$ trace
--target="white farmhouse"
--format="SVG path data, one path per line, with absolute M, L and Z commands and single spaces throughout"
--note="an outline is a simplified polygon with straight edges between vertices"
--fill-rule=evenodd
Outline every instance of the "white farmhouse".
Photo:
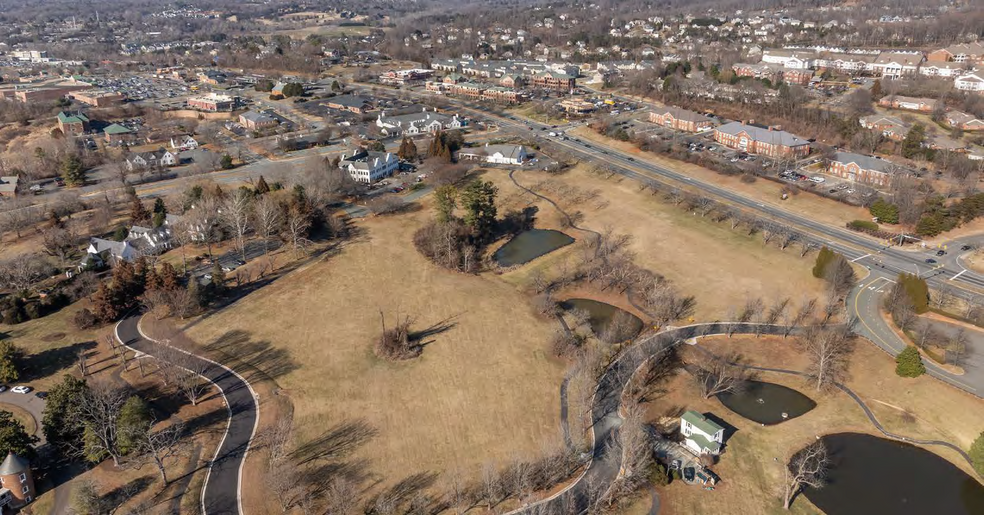
M 720 453 L 724 439 L 724 428 L 696 411 L 690 410 L 681 415 L 681 426 L 680 430 L 685 439 L 685 447 L 690 451 L 699 456 L 705 454 L 716 455 Z
M 422 134 L 431 134 L 441 130 L 449 130 L 460 129 L 463 125 L 457 115 L 447 115 L 425 110 L 421 112 L 395 116 L 387 116 L 384 112 L 377 117 L 376 124 L 382 134 L 389 136 L 398 136 L 402 135 L 411 136 Z
M 499 164 L 503 164 L 522 165 L 528 158 L 528 154 L 524 146 L 503 144 L 495 145 L 486 144 L 484 147 L 467 148 L 459 150 L 458 155 L 459 160 L 480 160 L 488 163 Z
M 347 171 L 354 180 L 365 183 L 371 183 L 393 174 L 399 168 L 399 161 L 395 154 L 387 152 L 378 152 L 359 149 L 348 155 L 342 154 L 341 167 Z

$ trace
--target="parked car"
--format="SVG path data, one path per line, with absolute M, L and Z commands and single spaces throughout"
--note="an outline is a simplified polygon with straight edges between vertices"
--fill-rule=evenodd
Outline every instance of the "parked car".
M 7 390 L 7 386 L 3 385 L 0 385 L 0 393 L 2 393 Z
M 816 183 L 820 184 L 825 182 L 825 178 L 818 176 L 813 176 L 810 180 Z
M 20 385 L 21 386 L 16 386 L 10 389 L 13 393 L 26 394 L 33 390 L 32 389 L 32 388 L 28 386 Z
M 684 479 L 688 482 L 692 482 L 694 480 L 695 476 L 695 469 L 692 467 L 688 467 L 684 469 L 683 474 Z
M 47 392 L 43 391 L 39 391 L 35 393 L 35 395 L 36 397 L 43 400 L 47 398 L 48 394 Z
M 974 248 L 970 245 L 963 245 L 961 248 L 962 251 L 968 251 L 973 249 Z

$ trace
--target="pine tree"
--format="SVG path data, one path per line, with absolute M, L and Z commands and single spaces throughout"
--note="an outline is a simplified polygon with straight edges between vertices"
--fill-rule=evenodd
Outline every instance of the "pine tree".
M 925 128 L 921 123 L 916 123 L 910 128 L 901 144 L 901 152 L 902 156 L 908 159 L 914 158 L 923 152 L 923 144 L 925 140 Z
M 161 267 L 160 271 L 156 274 L 159 278 L 160 288 L 165 291 L 176 291 L 181 287 L 180 282 L 180 277 L 176 269 L 168 262 L 164 262 Z
M 69 155 L 62 161 L 61 166 L 62 177 L 68 187 L 78 187 L 84 185 L 87 178 L 84 164 L 78 156 L 73 155 Z
M 17 381 L 20 377 L 20 363 L 23 358 L 23 351 L 11 342 L 5 340 L 0 342 L 0 383 L 11 383 Z
M 817 256 L 815 264 L 812 271 L 814 277 L 819 278 L 823 278 L 827 267 L 834 259 L 835 253 L 825 246 L 820 249 L 820 250 Z
M 495 203 L 497 189 L 492 182 L 477 180 L 468 185 L 460 195 L 461 204 L 465 211 L 465 225 L 472 229 L 474 235 L 479 239 L 484 239 L 490 236 L 495 225 L 497 213 Z
M 15 419 L 12 413 L 6 411 L 0 410 L 0 452 L 5 458 L 9 451 L 29 459 L 35 459 L 37 455 L 33 445 L 39 441 L 38 438 L 28 433 L 23 425 L 19 420 Z
M 265 179 L 261 174 L 258 180 L 256 186 L 256 193 L 261 195 L 269 192 L 270 188 Z
M 131 222 L 136 225 L 137 224 L 144 223 L 150 220 L 150 215 L 143 203 L 135 194 L 131 200 L 131 207 L 130 214 Z
M 912 378 L 917 377 L 925 373 L 926 369 L 921 359 L 918 349 L 914 346 L 907 346 L 896 358 L 897 365 L 896 370 L 897 375 L 904 377 L 908 377 Z
M 116 423 L 116 430 L 118 437 L 118 448 L 121 454 L 129 454 L 137 449 L 140 442 L 150 429 L 151 419 L 150 409 L 144 400 L 137 396 L 130 396 L 120 410 Z

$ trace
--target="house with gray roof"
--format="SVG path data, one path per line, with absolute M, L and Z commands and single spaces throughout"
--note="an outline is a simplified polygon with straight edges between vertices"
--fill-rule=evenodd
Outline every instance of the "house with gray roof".
M 348 172 L 355 181 L 366 183 L 371 183 L 393 174 L 399 168 L 399 161 L 396 155 L 388 152 L 379 152 L 359 149 L 341 156 L 341 167 Z
M 774 126 L 762 127 L 742 122 L 732 122 L 716 128 L 714 134 L 715 141 L 725 146 L 745 152 L 764 155 L 774 158 L 798 158 L 807 156 L 810 151 L 810 145 L 808 140 L 780 129 Z
M 17 196 L 18 190 L 19 176 L 2 176 L 0 179 L 0 197 L 8 197 L 12 198 Z
M 680 431 L 684 438 L 684 447 L 691 452 L 698 456 L 707 454 L 712 455 L 718 455 L 723 448 L 724 440 L 724 428 L 702 414 L 692 410 L 688 410 L 680 418 Z
M 836 152 L 827 169 L 827 173 L 853 182 L 859 182 L 878 187 L 887 187 L 891 182 L 892 175 L 897 172 L 906 170 L 905 168 L 889 161 L 876 157 L 848 152 Z
M 356 95 L 340 95 L 328 99 L 326 106 L 332 109 L 345 110 L 360 114 L 372 109 L 374 105 L 370 99 Z
M 376 121 L 376 125 L 384 136 L 398 136 L 402 135 L 411 136 L 422 134 L 431 134 L 441 130 L 447 130 L 460 129 L 463 124 L 456 114 L 448 115 L 429 110 L 425 107 L 421 112 L 395 116 L 389 116 L 384 112 L 380 113 Z
M 484 147 L 465 148 L 458 151 L 458 160 L 477 160 L 495 164 L 503 164 L 522 165 L 529 157 L 527 152 L 524 146 L 520 145 L 499 144 L 495 145 L 486 144 Z

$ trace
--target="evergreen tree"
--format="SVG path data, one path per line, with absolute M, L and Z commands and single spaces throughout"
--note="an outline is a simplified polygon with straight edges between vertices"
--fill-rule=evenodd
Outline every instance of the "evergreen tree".
M 879 198 L 869 207 L 870 214 L 878 218 L 879 223 L 896 224 L 899 222 L 899 209 L 896 205 Z
M 927 283 L 925 279 L 913 274 L 902 273 L 898 276 L 897 281 L 904 289 L 913 306 L 916 313 L 921 314 L 927 312 L 929 308 L 929 292 Z
M 258 180 L 256 186 L 256 193 L 261 195 L 269 192 L 270 188 L 264 177 L 261 175 Z
M 897 376 L 914 378 L 924 374 L 926 370 L 916 346 L 907 346 L 896 358 L 897 365 L 896 370 Z
M 166 218 L 166 213 L 159 212 L 155 212 L 152 216 L 152 220 L 151 220 L 153 228 L 158 228 L 165 224 Z
M 461 204 L 465 211 L 465 223 L 479 240 L 484 240 L 491 235 L 496 222 L 497 211 L 495 204 L 497 189 L 492 182 L 477 180 L 469 184 L 461 194 Z
M 232 156 L 227 153 L 221 157 L 220 161 L 220 165 L 222 169 L 226 170 L 234 168 L 233 160 Z
M 67 186 L 72 187 L 79 187 L 85 184 L 87 177 L 84 164 L 78 156 L 74 155 L 68 155 L 63 160 L 61 164 L 61 174 Z
M 398 157 L 405 161 L 413 161 L 417 160 L 418 150 L 415 144 L 411 139 L 404 137 L 398 151 Z
M 0 455 L 6 457 L 9 451 L 33 461 L 37 455 L 33 445 L 39 441 L 38 437 L 28 434 L 24 426 L 19 420 L 15 419 L 12 413 L 6 411 L 0 410 Z
M 974 468 L 980 476 L 984 476 L 984 432 L 982 432 L 974 441 L 968 453 L 971 459 Z
M 457 201 L 458 193 L 457 188 L 453 185 L 445 185 L 438 187 L 435 191 L 435 209 L 437 212 L 437 218 L 440 223 L 446 223 L 452 220 L 454 211 L 457 206 Z
M 150 220 L 150 215 L 143 203 L 135 194 L 131 200 L 130 218 L 132 223 L 136 225 L 137 224 L 144 223 Z
M 338 80 L 333 80 L 332 84 L 331 85 L 331 91 L 336 92 L 341 91 L 341 86 Z
M 923 144 L 925 140 L 925 128 L 921 123 L 916 123 L 910 128 L 901 144 L 901 152 L 902 156 L 908 159 L 912 159 L 923 153 Z
M 137 396 L 130 396 L 121 409 L 117 419 L 116 428 L 118 439 L 118 446 L 120 453 L 126 455 L 137 449 L 140 442 L 150 429 L 151 421 L 151 412 L 145 401 Z
M 162 213 L 166 215 L 168 211 L 163 198 L 159 197 L 155 199 L 155 201 L 152 210 L 153 213 Z
M 85 380 L 75 378 L 68 374 L 64 374 L 62 381 L 49 390 L 45 403 L 42 420 L 42 427 L 46 440 L 62 450 L 78 449 L 81 444 L 84 429 L 77 412 L 88 389 Z
M 16 382 L 20 377 L 20 372 L 24 355 L 23 351 L 11 341 L 4 340 L 0 342 L 0 384 Z
M 159 288 L 165 291 L 175 291 L 181 288 L 180 280 L 180 276 L 175 267 L 168 262 L 164 262 L 161 267 L 160 271 L 156 274 L 159 279 Z
M 819 278 L 823 278 L 827 267 L 834 259 L 835 253 L 825 246 L 823 246 L 818 253 L 815 264 L 812 271 L 814 277 Z

